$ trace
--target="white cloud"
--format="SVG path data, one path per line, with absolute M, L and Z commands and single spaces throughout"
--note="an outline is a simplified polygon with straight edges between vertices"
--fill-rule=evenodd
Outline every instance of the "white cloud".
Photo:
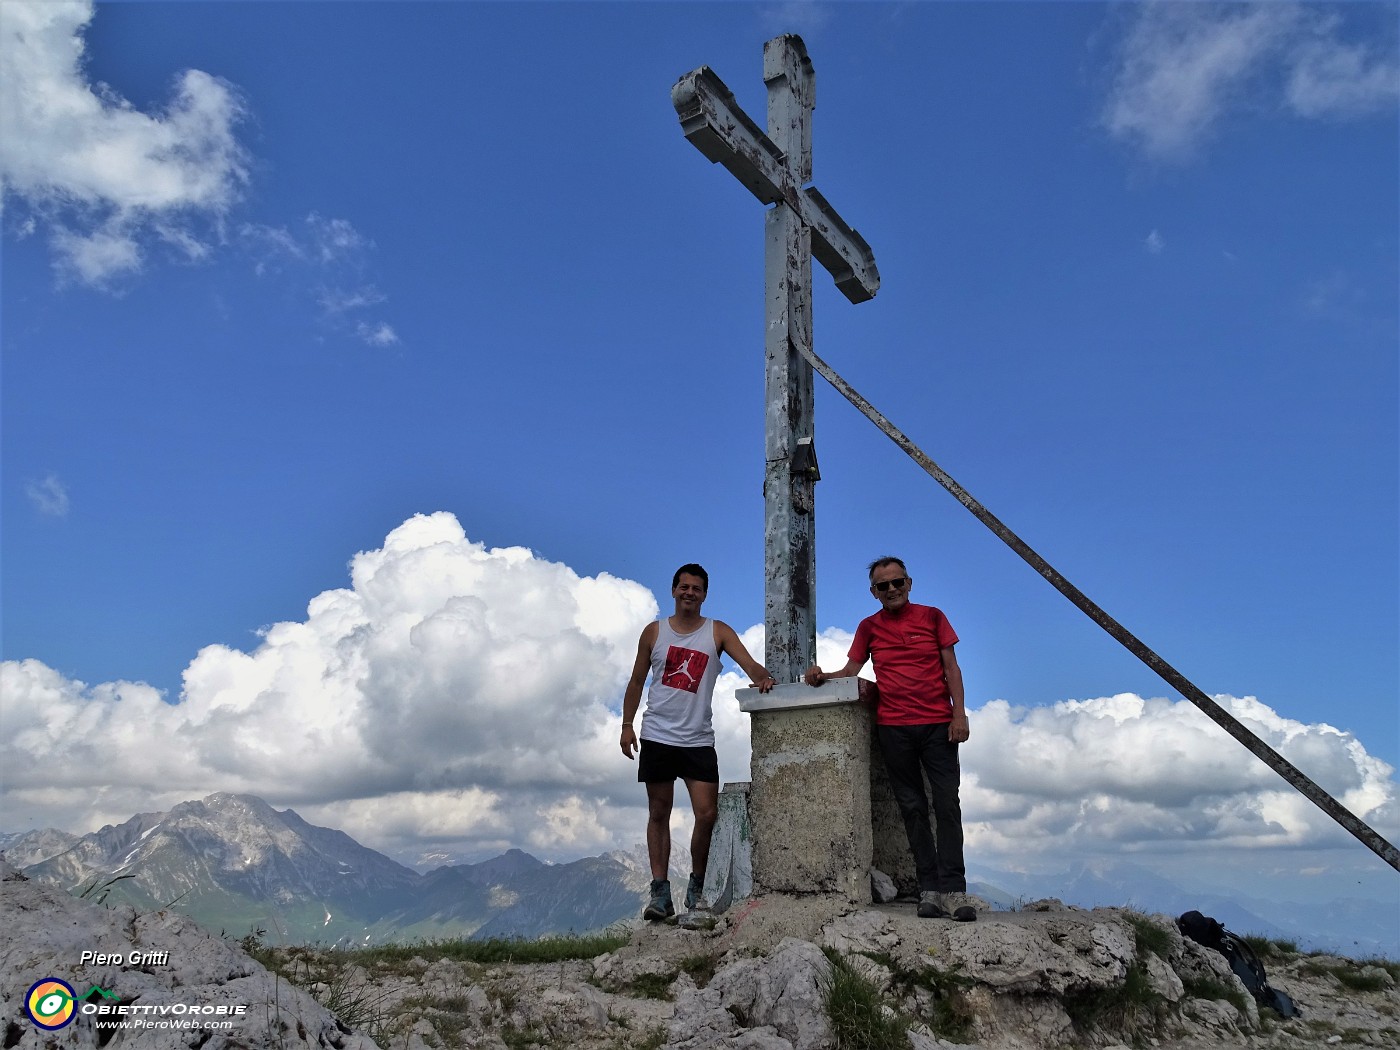
M 987 703 L 971 717 L 973 737 L 964 756 L 965 783 L 963 805 L 970 847 L 986 862 L 1048 852 L 1063 855 L 1233 847 L 1248 849 L 1336 845 L 1348 839 L 1347 833 L 1188 702 L 1123 695 L 1022 710 L 999 700 Z M 1281 717 L 1256 698 L 1215 697 L 1224 708 L 1358 816 L 1379 828 L 1394 828 L 1400 819 L 1393 768 L 1368 754 L 1354 737 L 1325 724 L 1309 725 Z
M 1147 251 L 1151 254 L 1161 254 L 1165 248 L 1165 240 L 1157 229 L 1153 228 L 1143 242 Z
M 1211 137 L 1228 114 L 1236 110 L 1283 110 L 1307 118 L 1363 116 L 1395 103 L 1400 77 L 1394 57 L 1381 49 L 1341 41 L 1342 20 L 1299 5 L 1283 3 L 1233 5 L 1155 2 L 1137 7 L 1117 58 L 1118 71 L 1102 113 L 1102 123 L 1112 136 L 1132 143 L 1157 160 L 1180 161 L 1189 158 Z
M 363 276 L 370 267 L 370 257 L 376 247 L 375 242 L 361 234 L 347 219 L 325 217 L 313 212 L 306 217 L 300 231 L 251 223 L 243 224 L 237 235 L 254 260 L 254 272 L 260 277 L 276 276 L 316 302 L 322 323 L 331 330 L 353 335 L 368 346 L 387 347 L 401 342 L 396 330 L 384 320 L 364 320 L 362 314 L 386 302 L 388 297 Z
M 28 481 L 25 486 L 26 495 L 40 513 L 48 516 L 63 517 L 67 515 L 70 505 L 69 496 L 66 487 L 58 477 L 51 473 L 41 481 Z
M 347 219 L 327 218 L 313 212 L 305 220 L 313 243 L 316 256 L 324 263 L 330 263 L 348 257 L 357 256 L 367 248 L 374 248 L 374 242 L 362 236 Z
M 170 703 L 147 685 L 119 681 L 88 687 L 33 659 L 0 663 L 1 828 L 51 825 L 81 832 L 218 790 L 251 792 L 398 855 L 434 850 L 480 858 L 517 846 L 551 859 L 569 859 L 639 842 L 645 827 L 644 794 L 618 746 L 618 710 L 641 627 L 657 614 L 657 601 L 645 586 L 605 574 L 585 578 L 524 548 L 487 548 L 468 539 L 452 514 L 417 515 L 390 533 L 382 546 L 351 559 L 350 586 L 316 595 L 302 620 L 272 625 L 252 652 L 209 645 L 186 668 L 182 698 Z M 1123 695 L 1027 709 L 996 700 L 970 712 L 973 737 L 962 756 L 969 856 L 986 865 L 1058 864 L 1077 856 L 1207 848 L 1257 854 L 1267 847 L 1324 849 L 1351 841 L 1335 825 L 1188 703 Z M 1395 773 L 1346 732 L 1283 718 L 1257 699 L 1220 697 L 1221 704 L 1383 834 L 1398 825 Z M 731 669 L 716 683 L 714 721 L 722 780 L 749 780 L 749 722 L 733 698 L 746 679 Z M 843 664 L 851 634 L 827 629 L 818 639 L 818 660 L 827 667 Z M 752 626 L 740 635 L 749 651 L 762 660 L 763 629 Z M 677 843 L 684 843 L 689 819 L 682 794 L 674 823 Z
M 373 324 L 361 322 L 357 325 L 356 333 L 367 345 L 382 347 L 393 345 L 399 342 L 397 334 L 391 326 L 384 322 Z
M 20 202 L 49 230 L 59 273 L 98 287 L 141 269 L 147 246 L 155 241 L 173 242 L 188 256 L 197 256 L 204 237 L 213 235 L 247 183 L 247 158 L 233 131 L 244 114 L 243 104 L 232 85 L 195 69 L 175 76 L 171 100 L 161 112 L 142 113 L 104 84 L 90 84 L 83 70 L 85 30 L 96 10 L 90 2 L 30 2 L 7 0 L 0 24 L 0 125 L 0 173 L 7 207 Z
M 33 660 L 3 664 L 0 763 L 6 770 L 3 813 L 49 812 L 45 820 L 85 827 L 216 790 L 248 791 L 285 804 L 312 806 L 372 798 L 403 827 L 439 803 L 454 808 L 453 816 L 424 822 L 429 835 L 458 833 L 461 841 L 498 840 L 521 829 L 552 826 L 582 842 L 587 814 L 637 806 L 629 843 L 644 822 L 634 769 L 617 748 L 616 714 L 641 626 L 656 614 L 655 598 L 642 586 L 604 574 L 585 579 L 522 548 L 488 549 L 467 539 L 453 516 L 417 516 L 390 533 L 382 549 L 360 553 L 351 561 L 352 588 L 324 592 L 311 601 L 304 621 L 272 625 L 251 653 L 209 645 L 185 669 L 183 697 L 169 704 L 147 685 L 119 682 L 89 687 Z M 576 814 L 559 807 L 571 795 L 587 801 Z
M 1324 30 L 1319 30 L 1298 46 L 1292 55 L 1286 93 L 1287 105 L 1304 117 L 1350 117 L 1361 116 L 1392 105 L 1400 94 L 1400 62 L 1396 61 L 1393 49 L 1388 53 L 1369 51 L 1360 45 L 1345 45 L 1331 38 L 1327 32 L 1334 23 L 1328 22 Z

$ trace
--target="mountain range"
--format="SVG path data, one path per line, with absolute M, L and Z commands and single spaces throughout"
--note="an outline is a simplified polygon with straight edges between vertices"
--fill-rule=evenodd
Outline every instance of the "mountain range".
M 28 876 L 110 904 L 127 902 L 144 911 L 172 906 L 207 928 L 238 936 L 257 931 L 279 943 L 369 943 L 455 937 L 536 937 L 547 933 L 590 932 L 639 913 L 650 876 L 641 858 L 621 852 L 560 864 L 547 864 L 517 849 L 478 864 L 447 865 L 422 874 L 364 846 L 341 831 L 310 825 L 291 809 L 278 811 L 256 796 L 220 793 L 158 813 L 141 813 L 122 824 L 79 837 L 52 830 L 0 837 L 0 846 L 10 863 Z
M 0 836 L 0 852 L 26 875 L 108 903 L 129 902 L 142 911 L 172 906 L 209 929 L 237 936 L 261 930 L 269 940 L 289 944 L 352 944 L 460 937 L 526 937 L 595 930 L 639 915 L 650 876 L 643 847 L 551 865 L 517 849 L 476 864 L 446 864 L 421 873 L 357 842 L 343 832 L 309 824 L 291 809 L 278 811 L 256 796 L 219 793 L 79 836 L 52 829 Z M 1117 860 L 1085 861 L 1059 874 L 1030 874 L 972 867 L 969 889 L 1001 909 L 1048 896 L 1082 907 L 1127 907 L 1173 915 L 1199 909 L 1233 930 L 1296 942 L 1302 949 L 1340 950 L 1353 957 L 1400 956 L 1400 918 L 1394 905 L 1368 900 L 1336 900 L 1308 905 L 1252 899 L 1239 893 L 1189 891 L 1140 864 Z M 688 863 L 680 842 L 673 846 L 673 868 Z

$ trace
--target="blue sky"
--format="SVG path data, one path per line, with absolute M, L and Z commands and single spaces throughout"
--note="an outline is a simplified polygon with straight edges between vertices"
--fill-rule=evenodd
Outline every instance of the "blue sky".
M 708 611 L 749 632 L 762 618 L 762 205 L 682 138 L 668 91 L 681 74 L 708 63 L 762 121 L 761 45 L 779 32 L 802 33 L 817 73 L 813 182 L 872 245 L 884 283 L 874 301 L 853 307 L 816 268 L 815 345 L 821 355 L 1050 562 L 1209 694 L 1240 699 L 1308 773 L 1353 799 L 1390 838 L 1400 831 L 1394 768 L 1400 762 L 1397 447 L 1397 5 L 1355 5 L 207 3 L 25 4 L 3 0 L 0 19 L 7 59 L 3 219 L 3 636 L 6 719 L 48 727 L 12 756 L 2 826 L 73 826 L 130 815 L 146 798 L 242 787 L 352 827 L 350 805 L 397 797 L 398 846 L 437 836 L 467 856 L 507 843 L 564 853 L 627 839 L 639 813 L 611 739 L 573 784 L 534 784 L 535 815 L 559 834 L 525 842 L 518 815 L 432 831 L 433 790 L 481 800 L 523 773 L 446 761 L 430 785 L 382 755 L 333 788 L 258 774 L 276 752 L 274 726 L 197 770 L 142 771 L 137 715 L 208 741 L 236 738 L 216 699 L 244 689 L 233 709 L 338 725 L 352 741 L 387 731 L 344 712 L 379 711 L 353 683 L 314 712 L 260 665 L 284 635 L 321 639 L 298 681 L 328 682 L 362 633 L 328 634 L 315 615 L 354 590 L 347 564 L 434 546 L 539 576 L 479 595 L 442 566 L 403 569 L 396 668 L 418 684 L 394 693 L 393 710 L 472 751 L 464 710 L 490 708 L 602 727 L 617 706 L 635 638 L 681 561 L 700 560 L 713 575 Z M 908 560 L 917 599 L 941 606 L 959 633 L 976 749 L 979 711 L 1001 700 L 1021 732 L 1082 700 L 1177 698 L 1060 597 L 832 391 L 818 385 L 818 624 L 832 633 L 873 611 L 861 566 L 886 551 Z M 505 670 L 465 642 L 430 683 L 410 628 L 445 609 L 474 609 L 484 632 L 575 598 L 596 627 L 586 692 L 557 711 L 555 680 L 531 673 L 556 653 L 542 634 Z M 1293 826 L 1259 800 L 1273 784 L 1251 780 L 1241 805 L 1283 833 L 1238 848 L 1283 850 L 1280 868 L 1387 870 L 1360 846 L 1302 815 Z M 77 773 L 84 721 L 117 728 L 134 752 Z M 1108 728 L 1082 738 L 1106 755 L 1125 745 Z M 1231 741 L 1220 763 L 1255 762 Z

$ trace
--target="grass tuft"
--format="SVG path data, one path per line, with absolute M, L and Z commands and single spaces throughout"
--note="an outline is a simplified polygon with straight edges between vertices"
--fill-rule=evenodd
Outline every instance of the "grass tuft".
M 1247 934 L 1240 938 L 1251 948 L 1261 961 L 1270 959 L 1279 960 L 1285 960 L 1299 954 L 1297 942 L 1283 939 L 1272 939 L 1261 935 Z
M 1164 959 L 1169 955 L 1173 942 L 1171 933 L 1159 925 L 1145 914 L 1129 911 L 1124 916 L 1134 929 L 1135 945 L 1139 959 L 1150 953 Z
M 1163 1017 L 1164 998 L 1152 988 L 1145 967 L 1140 963 L 1135 963 L 1128 970 L 1121 984 L 1109 987 L 1067 991 L 1063 999 L 1064 1007 L 1076 1030 L 1083 1033 L 1095 1031 L 1133 1039 L 1146 1029 L 1156 1030 Z
M 831 964 L 831 971 L 823 989 L 823 1001 L 839 1047 L 843 1050 L 907 1050 L 909 1021 L 902 1017 L 888 1012 L 878 989 L 850 966 L 838 952 L 825 947 L 824 952 Z
M 1223 1000 L 1229 1003 L 1244 1016 L 1248 1014 L 1248 998 L 1237 989 L 1214 978 L 1199 977 L 1184 980 L 1183 983 L 1186 994 L 1192 998 L 1211 1000 Z

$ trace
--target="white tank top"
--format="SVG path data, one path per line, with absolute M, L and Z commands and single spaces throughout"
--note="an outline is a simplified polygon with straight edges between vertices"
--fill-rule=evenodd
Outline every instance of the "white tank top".
M 672 630 L 668 617 L 658 620 L 659 631 L 651 653 L 651 679 L 639 738 L 655 742 L 684 747 L 713 746 L 715 741 L 711 717 L 714 686 L 720 670 L 720 656 L 715 644 L 713 620 L 707 618 L 692 632 L 681 636 Z

